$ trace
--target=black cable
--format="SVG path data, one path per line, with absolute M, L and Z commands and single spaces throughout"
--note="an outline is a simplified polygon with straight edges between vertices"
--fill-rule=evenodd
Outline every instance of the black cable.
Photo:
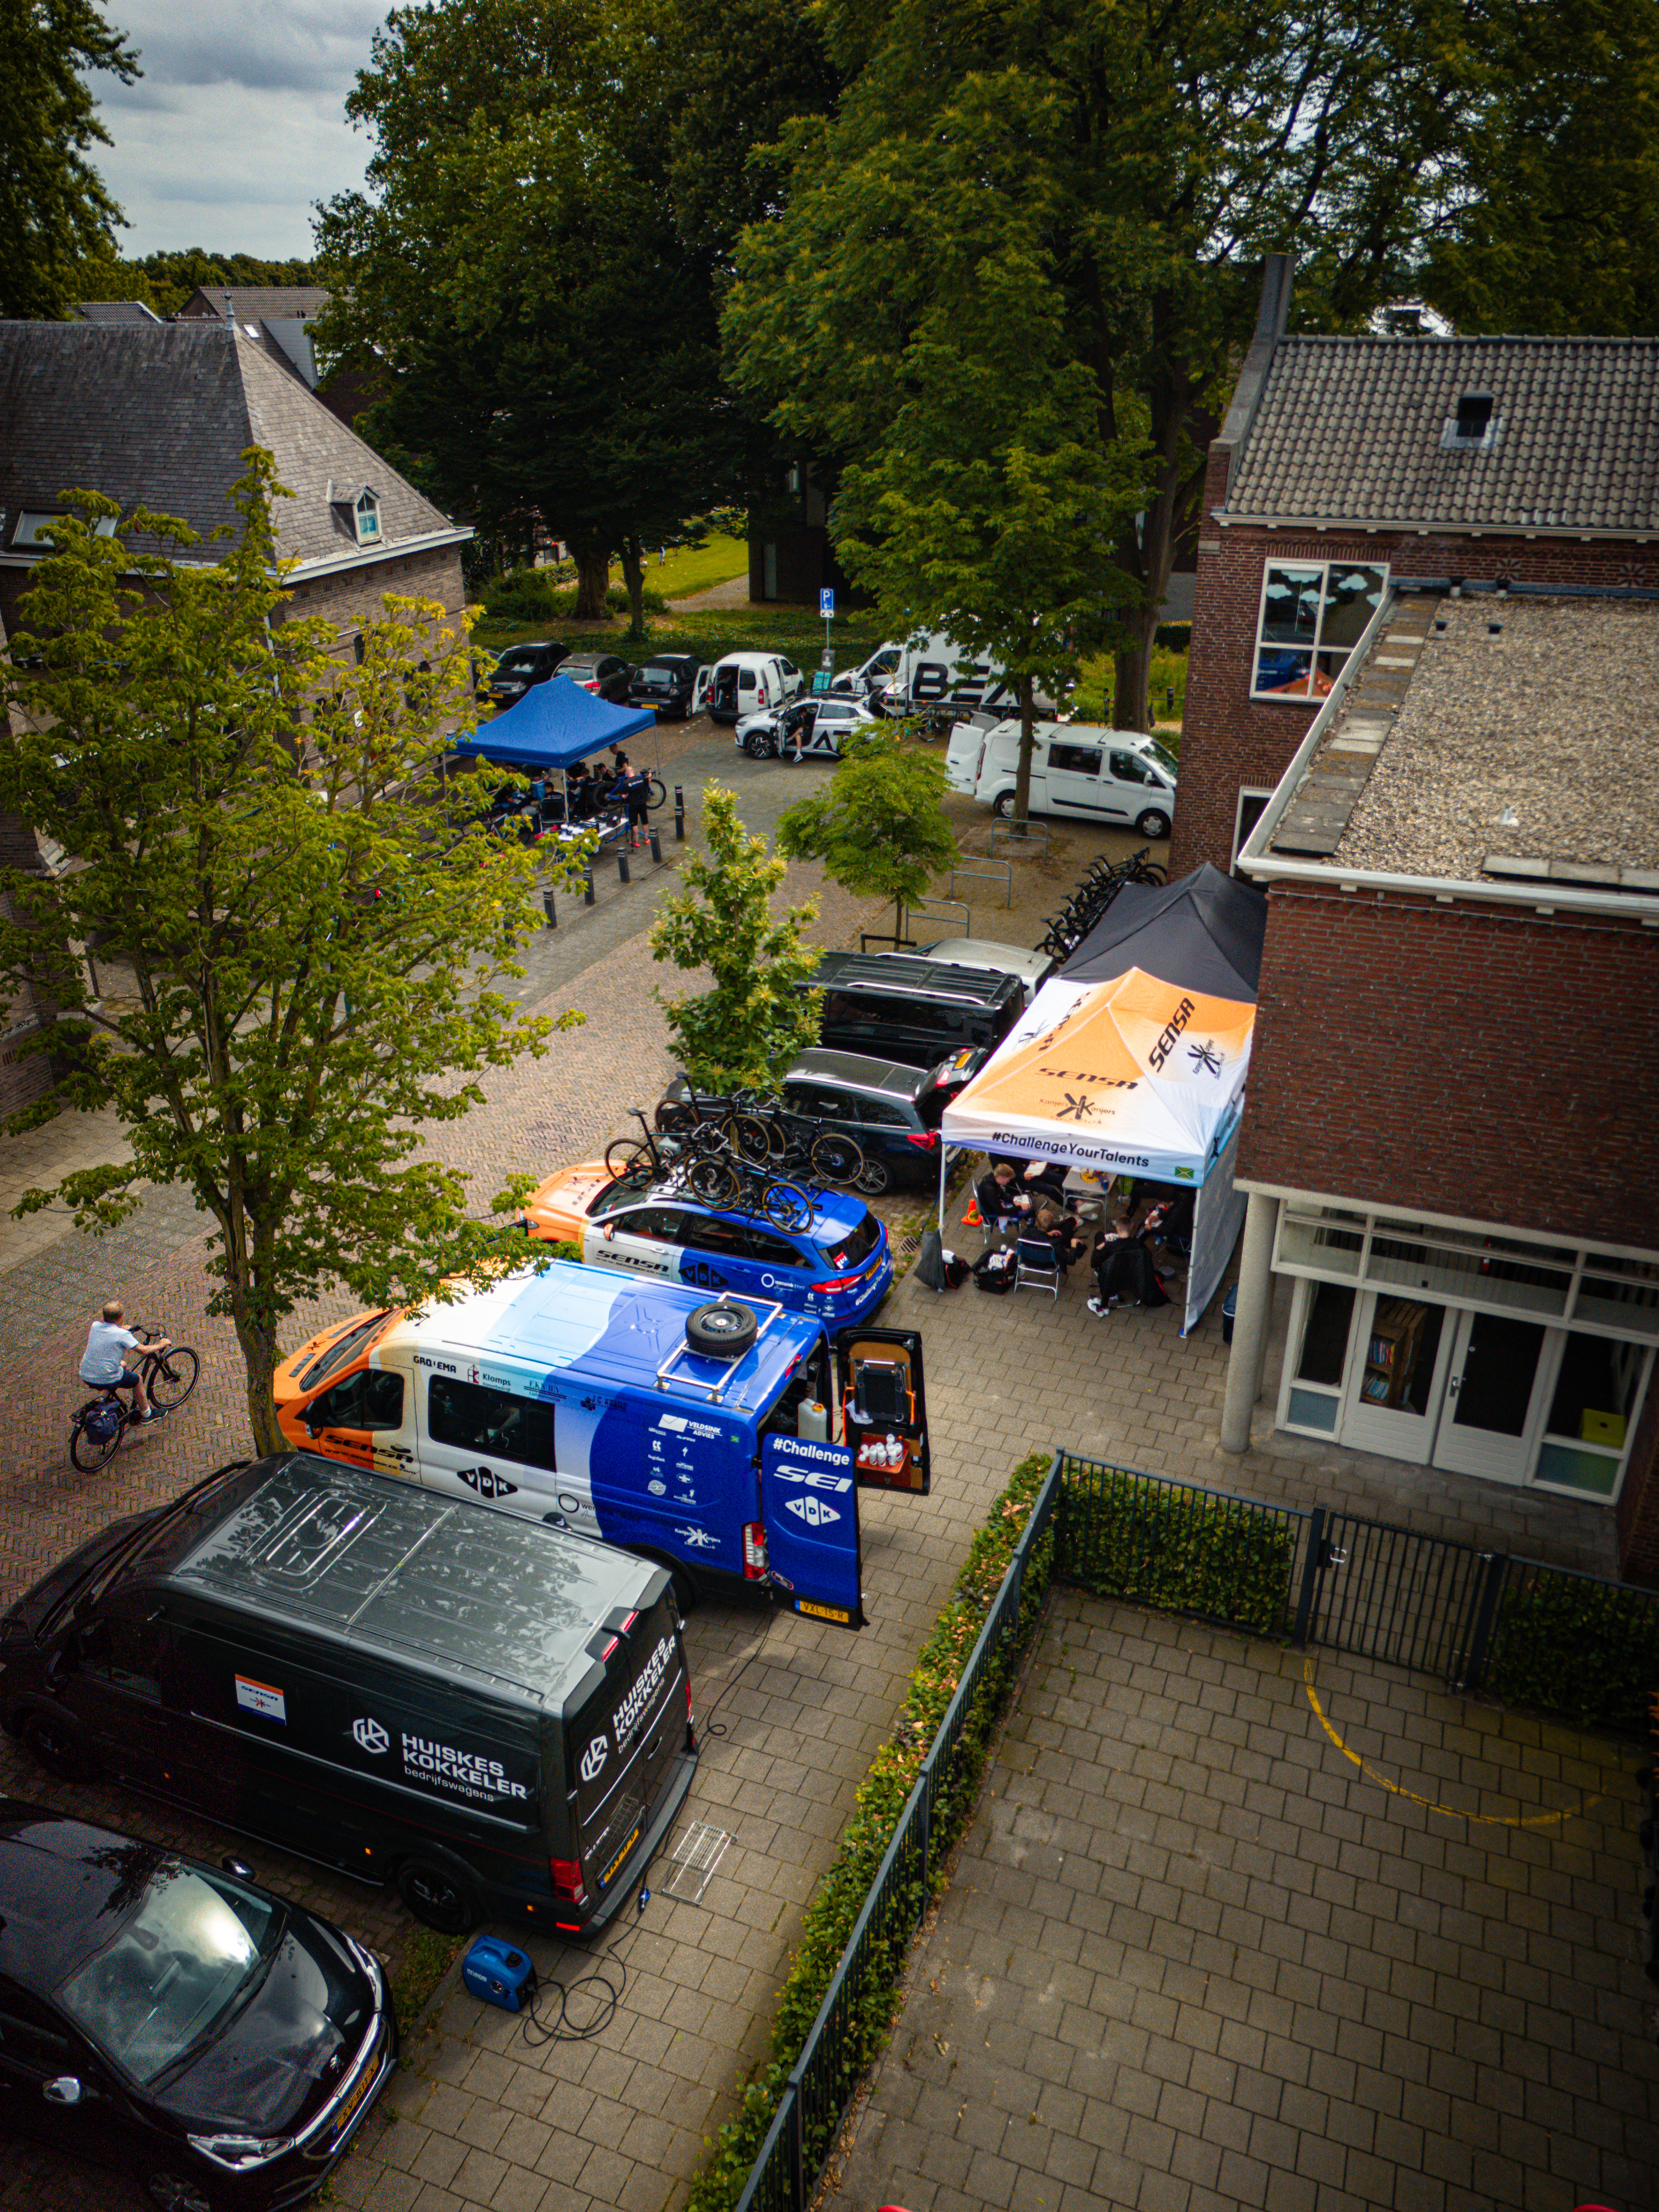
M 702 1733 L 705 1738 L 720 1739 L 729 1735 L 728 1724 L 716 1724 L 713 1717 L 764 1649 L 778 1615 L 775 1607 L 761 1637 L 723 1687 L 702 1725 Z

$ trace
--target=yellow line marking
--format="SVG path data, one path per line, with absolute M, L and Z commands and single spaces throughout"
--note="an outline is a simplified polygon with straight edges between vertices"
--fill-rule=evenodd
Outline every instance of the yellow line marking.
M 1447 1817 L 1480 1824 L 1521 1827 L 1540 1826 L 1584 1814 L 1603 1800 L 1600 1795 L 1588 1799 L 1580 1807 L 1530 1815 L 1498 1816 L 1468 1813 L 1443 1805 L 1385 1778 L 1344 1741 L 1324 1711 L 1313 1683 L 1313 1660 L 1311 1655 L 1304 1660 L 1304 1687 L 1312 1709 L 1330 1741 L 1365 1778 L 1384 1790 Z

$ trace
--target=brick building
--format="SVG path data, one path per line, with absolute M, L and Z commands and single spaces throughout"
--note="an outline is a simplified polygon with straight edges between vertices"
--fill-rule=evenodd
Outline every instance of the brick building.
M 386 591 L 433 599 L 453 617 L 465 605 L 459 547 L 473 534 L 440 512 L 340 422 L 263 337 L 222 319 L 159 322 L 0 322 L 0 637 L 25 625 L 18 610 L 33 566 L 51 550 L 43 532 L 64 513 L 64 491 L 89 488 L 108 495 L 126 511 L 140 507 L 182 519 L 204 536 L 235 519 L 225 495 L 243 471 L 242 453 L 258 444 L 275 453 L 278 481 L 295 495 L 275 501 L 275 526 L 294 616 L 328 617 L 340 632 L 335 650 L 344 659 L 354 653 L 355 625 L 380 612 Z M 47 1081 L 44 1060 L 15 1060 L 15 1036 L 0 1042 L 0 1109 L 24 1103 Z M 0 844 L 12 865 L 30 866 L 31 833 L 0 821 Z M 160 544 L 133 537 L 134 550 L 159 551 Z
M 1243 1449 L 1261 1388 L 1274 1279 L 1289 1292 L 1285 1358 L 1272 1390 L 1273 1419 L 1285 1431 L 1446 1470 L 1609 1504 L 1627 1574 L 1659 1582 L 1659 1153 L 1652 1131 L 1659 1088 L 1659 342 L 1285 338 L 1286 264 L 1269 265 L 1258 333 L 1210 466 L 1175 863 L 1234 865 L 1270 894 L 1255 1045 L 1237 1179 L 1250 1194 L 1223 1442 Z

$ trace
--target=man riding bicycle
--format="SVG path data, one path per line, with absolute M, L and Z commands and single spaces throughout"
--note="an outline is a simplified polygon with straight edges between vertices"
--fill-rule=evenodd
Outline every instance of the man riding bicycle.
M 131 1389 L 135 1396 L 134 1420 L 143 1423 L 156 1417 L 150 1404 L 142 1372 L 125 1363 L 128 1352 L 165 1353 L 171 1346 L 170 1338 L 146 1346 L 124 1323 L 124 1304 L 118 1300 L 105 1303 L 100 1319 L 91 1324 L 79 1371 L 81 1380 L 90 1387 L 119 1391 Z

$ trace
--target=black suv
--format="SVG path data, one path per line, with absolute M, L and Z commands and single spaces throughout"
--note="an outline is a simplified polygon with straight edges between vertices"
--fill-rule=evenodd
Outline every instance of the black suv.
M 938 1069 L 946 1059 L 953 1061 L 952 1080 L 962 1082 L 976 1071 L 1018 1018 L 1026 998 L 1020 977 L 908 956 L 834 952 L 824 955 L 804 988 L 824 991 L 821 1042 L 835 1051 L 896 1061 L 921 1069 Z
M 684 721 L 692 712 L 697 679 L 704 665 L 694 655 L 667 654 L 656 656 L 635 671 L 628 688 L 628 703 L 649 708 Z
M 503 708 L 516 703 L 532 687 L 550 678 L 568 657 L 569 648 L 560 641 L 531 641 L 512 647 L 505 652 L 485 682 L 484 689 L 490 699 Z
M 808 1139 L 820 1125 L 847 1132 L 860 1146 L 866 1164 L 855 1186 L 865 1195 L 876 1195 L 901 1184 L 932 1185 L 938 1174 L 940 1121 L 946 1104 L 963 1079 L 951 1061 L 934 1071 L 834 1050 L 811 1048 L 802 1054 L 781 1084 L 778 1119 Z M 673 1129 L 682 1125 L 678 1112 L 691 1097 L 688 1079 L 682 1074 L 669 1086 L 657 1111 L 657 1127 Z

